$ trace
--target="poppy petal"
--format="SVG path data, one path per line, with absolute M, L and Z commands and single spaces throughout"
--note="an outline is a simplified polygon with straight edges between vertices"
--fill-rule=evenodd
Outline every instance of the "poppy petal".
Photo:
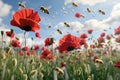
M 27 31 L 33 31 L 34 32 L 35 30 L 39 30 L 40 29 L 40 25 L 39 26 L 38 23 L 30 19 L 22 19 L 22 18 L 20 20 L 21 25 L 22 25 L 21 29 L 25 30 L 26 28 L 25 28 L 27 26 L 27 28 L 29 28 L 30 30 Z M 31 28 L 31 29 L 30 28 Z
M 20 14 L 21 13 L 23 17 L 23 18 L 27 18 L 31 16 L 33 13 L 33 9 L 29 8 L 30 9 L 25 9 L 21 10 Z
M 33 10 L 31 9 L 24 9 L 17 11 L 13 16 L 13 20 L 15 20 L 17 24 L 20 24 L 19 21 L 20 18 L 26 18 L 30 16 L 33 12 Z
M 14 26 L 20 26 L 15 20 L 11 20 L 10 24 Z
M 31 15 L 30 18 L 31 19 L 37 21 L 35 22 L 40 22 L 41 19 L 40 18 L 37 11 Z

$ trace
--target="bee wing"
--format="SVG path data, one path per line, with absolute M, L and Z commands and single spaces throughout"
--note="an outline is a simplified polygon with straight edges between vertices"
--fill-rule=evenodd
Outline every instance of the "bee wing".
M 52 8 L 52 6 L 48 6 L 45 8 L 50 9 Z
M 43 11 L 45 11 L 45 13 L 49 14 L 49 12 L 47 8 Z

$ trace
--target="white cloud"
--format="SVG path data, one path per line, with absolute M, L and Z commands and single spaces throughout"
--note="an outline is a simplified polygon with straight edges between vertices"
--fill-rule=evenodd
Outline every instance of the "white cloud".
M 88 5 L 92 6 L 98 3 L 102 3 L 108 0 L 65 0 L 64 4 L 66 5 L 73 2 L 80 3 L 82 3 L 84 5 Z
M 0 18 L 0 25 L 2 22 L 2 18 Z
M 91 19 L 89 20 L 84 23 L 84 28 L 86 28 L 86 29 L 90 27 L 96 30 L 105 29 L 111 26 L 118 25 L 120 25 L 120 3 L 116 4 L 115 3 L 115 7 L 114 5 L 111 13 L 109 17 L 100 21 L 101 20 Z
M 61 22 L 56 25 L 55 28 L 58 28 L 63 31 L 70 30 L 77 31 L 82 29 L 84 25 L 77 21 L 73 21 L 75 22 L 67 22 L 70 26 L 71 27 L 66 27 L 64 24 L 64 22 Z
M 76 31 L 78 31 L 82 29 L 84 25 L 77 21 L 73 22 L 70 23 L 71 27 L 70 25 L 71 29 L 72 29 Z
M 106 29 L 110 27 L 118 25 L 116 26 L 119 26 L 120 24 L 120 3 L 114 5 L 109 17 L 105 19 L 101 20 L 94 19 L 90 19 L 84 22 L 83 24 L 77 21 L 70 22 L 71 28 L 75 31 L 86 30 L 90 28 L 94 29 L 95 30 L 99 30 Z M 65 25 L 61 22 L 62 23 L 60 23 L 56 26 L 60 27 Z
M 104 23 L 104 21 L 100 21 L 95 19 L 93 19 L 86 21 L 84 24 L 84 29 L 88 29 L 91 28 L 95 30 L 106 29 L 104 28 L 109 28 L 108 24 Z
M 0 17 L 3 17 L 8 15 L 9 14 L 12 7 L 12 6 L 5 3 L 1 0 L 0 1 Z

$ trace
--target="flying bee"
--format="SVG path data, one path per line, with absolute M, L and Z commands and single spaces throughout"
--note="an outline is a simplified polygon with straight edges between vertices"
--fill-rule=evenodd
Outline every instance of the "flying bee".
M 81 16 L 82 18 L 86 18 L 85 17 L 82 13 Z
M 70 27 L 70 24 L 66 22 L 64 22 L 64 24 L 66 27 Z
M 57 32 L 60 34 L 62 34 L 62 31 L 59 29 L 57 29 Z
M 65 7 L 62 7 L 63 12 L 65 9 Z
M 48 28 L 51 28 L 53 26 L 49 25 Z
M 40 9 L 41 11 L 47 14 L 49 14 L 49 10 L 43 6 L 41 6 Z
M 67 14 L 67 11 L 64 11 L 64 14 Z
M 89 12 L 91 12 L 90 8 L 87 8 L 87 12 L 91 13 Z
M 20 38 L 16 37 L 15 36 L 16 40 L 20 40 L 18 39 Z
M 103 10 L 99 10 L 97 11 L 103 15 L 105 15 L 105 12 Z
M 18 2 L 18 6 L 22 8 L 25 8 L 25 4 L 21 2 Z
M 71 4 L 75 7 L 78 7 L 78 4 L 74 2 Z

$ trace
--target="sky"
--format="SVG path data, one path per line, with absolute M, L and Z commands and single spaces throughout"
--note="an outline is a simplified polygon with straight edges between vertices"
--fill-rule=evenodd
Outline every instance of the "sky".
M 18 2 L 23 2 L 26 6 L 28 8 L 32 8 L 39 13 L 41 20 L 39 24 L 40 24 L 41 28 L 38 32 L 41 34 L 41 39 L 35 38 L 35 34 L 32 32 L 27 32 L 27 36 L 26 34 L 27 40 L 27 45 L 31 45 L 32 41 L 31 42 L 31 37 L 33 37 L 35 41 L 34 40 L 33 44 L 43 44 L 45 38 L 49 37 L 53 37 L 57 41 L 66 34 L 70 33 L 74 35 L 78 36 L 83 32 L 87 33 L 88 28 L 89 29 L 93 29 L 94 31 L 93 35 L 94 37 L 98 37 L 99 34 L 105 30 L 108 30 L 105 32 L 111 34 L 115 31 L 113 30 L 120 25 L 120 0 L 0 0 L 0 31 L 2 30 L 7 31 L 10 29 L 14 29 L 14 31 L 16 35 L 16 37 L 19 37 L 22 43 L 23 42 L 24 44 L 23 32 L 25 32 L 20 29 L 11 25 L 10 24 L 10 20 L 12 20 L 12 15 L 18 10 L 20 10 L 20 7 L 18 6 Z M 50 14 L 46 14 L 44 13 L 40 10 L 40 6 L 44 6 L 45 7 L 49 10 Z M 85 16 L 84 18 L 76 18 L 75 15 L 76 12 L 78 12 Z M 68 22 L 70 25 L 70 27 L 66 27 L 64 24 L 64 22 Z M 105 12 L 105 15 L 102 14 L 97 11 L 100 10 L 101 10 Z M 72 4 L 73 2 L 77 4 L 78 6 L 79 7 L 74 7 Z M 57 29 L 59 29 L 62 31 L 62 35 L 57 32 Z M 90 13 L 86 11 L 88 7 L 91 11 Z M 9 37 L 8 39 L 5 35 L 5 40 L 9 41 Z M 48 26 L 53 26 L 50 28 L 48 28 Z

